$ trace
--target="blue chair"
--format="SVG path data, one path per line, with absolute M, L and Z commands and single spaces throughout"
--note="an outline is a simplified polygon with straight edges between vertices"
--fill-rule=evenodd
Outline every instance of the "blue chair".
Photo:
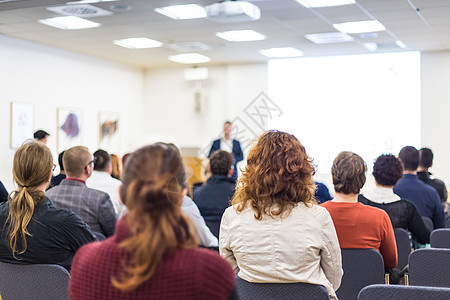
M 46 264 L 13 264 L 0 262 L 0 294 L 3 300 L 13 300 L 18 299 L 37 300 L 48 299 L 69 300 L 69 293 L 68 289 L 70 276 L 69 272 L 64 268 L 58 265 Z
M 450 228 L 441 228 L 432 231 L 430 237 L 430 244 L 432 248 L 445 248 L 450 249 Z
M 236 291 L 239 300 L 270 300 L 275 299 L 292 300 L 305 299 L 325 300 L 330 299 L 328 292 L 324 286 L 300 282 L 296 283 L 255 283 L 249 282 L 237 277 L 236 280 Z
M 409 254 L 411 253 L 411 243 L 408 231 L 402 228 L 394 228 L 394 232 L 397 246 L 398 262 L 398 263 L 396 267 L 401 270 L 403 270 L 408 263 Z
M 450 288 L 450 281 L 449 277 L 450 267 L 450 249 L 425 248 L 416 250 L 409 255 L 409 284 L 416 286 L 446 287 Z
M 380 285 L 371 285 L 366 287 L 361 290 L 358 296 L 358 300 L 377 300 L 384 299 L 407 300 L 437 300 L 450 299 L 450 288 L 424 287 L 411 286 L 395 285 Z
M 358 293 L 365 287 L 372 284 L 381 284 L 385 283 L 385 272 L 383 259 L 380 253 L 374 249 L 341 249 L 342 257 L 342 265 L 344 273 L 340 288 L 336 291 L 337 297 L 341 300 L 353 300 L 357 299 Z

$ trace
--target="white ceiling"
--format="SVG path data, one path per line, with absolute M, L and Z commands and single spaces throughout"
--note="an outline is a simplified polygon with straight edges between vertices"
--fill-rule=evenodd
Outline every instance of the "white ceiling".
M 180 53 L 168 47 L 133 50 L 114 45 L 112 40 L 143 36 L 160 41 L 167 45 L 173 43 L 201 42 L 211 46 L 210 50 L 199 52 L 211 58 L 211 62 L 203 65 L 213 65 L 255 63 L 265 62 L 268 58 L 258 53 L 259 49 L 275 47 L 295 47 L 302 51 L 305 56 L 310 56 L 370 53 L 362 44 L 368 42 L 376 42 L 379 46 L 377 52 L 403 51 L 395 43 L 396 39 L 402 41 L 408 50 L 429 51 L 450 51 L 450 0 L 357 0 L 357 4 L 335 7 L 308 9 L 293 0 L 252 0 L 261 10 L 262 18 L 256 22 L 222 24 L 207 19 L 175 20 L 154 12 L 154 8 L 178 4 L 194 3 L 205 6 L 216 1 L 212 0 L 128 0 L 91 4 L 110 11 L 111 5 L 124 4 L 131 6 L 129 11 L 117 11 L 111 16 L 95 17 L 90 20 L 103 24 L 101 27 L 81 30 L 62 30 L 38 23 L 39 19 L 61 16 L 46 9 L 52 6 L 64 5 L 67 1 L 53 0 L 28 0 L 5 2 L 0 1 L 0 34 L 57 47 L 141 68 L 157 68 L 175 66 L 179 65 L 167 59 L 171 55 Z M 304 34 L 315 33 L 335 32 L 332 23 L 367 20 L 372 18 L 377 19 L 388 29 L 384 32 L 379 32 L 376 37 L 362 37 L 358 34 L 353 34 L 355 41 L 336 44 L 317 45 L 304 38 Z M 251 29 L 266 35 L 269 39 L 262 41 L 231 43 L 216 37 L 215 32 L 235 29 Z

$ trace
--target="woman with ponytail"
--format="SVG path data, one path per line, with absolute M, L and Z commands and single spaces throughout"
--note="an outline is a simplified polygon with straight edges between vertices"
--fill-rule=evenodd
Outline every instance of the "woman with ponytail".
M 11 193 L 9 201 L 0 203 L 0 261 L 9 263 L 30 264 L 58 264 L 69 270 L 75 253 L 81 246 L 95 240 L 90 228 L 76 215 L 70 211 L 55 208 L 45 195 L 45 191 L 49 184 L 51 178 L 53 166 L 52 154 L 45 144 L 33 141 L 22 145 L 14 155 L 13 168 L 13 178 L 17 186 L 17 190 Z
M 81 248 L 75 256 L 70 281 L 70 296 L 72 300 L 110 299 L 228 299 L 234 296 L 234 274 L 228 263 L 211 250 L 199 249 L 194 228 L 189 219 L 183 215 L 180 205 L 186 190 L 182 187 L 186 179 L 181 155 L 175 147 L 160 142 L 139 149 L 128 158 L 123 170 L 120 194 L 129 211 L 116 225 L 115 235 L 105 241 L 93 243 Z

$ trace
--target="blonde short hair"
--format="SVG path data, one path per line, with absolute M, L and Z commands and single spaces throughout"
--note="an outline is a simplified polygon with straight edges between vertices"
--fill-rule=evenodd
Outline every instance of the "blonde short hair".
M 81 146 L 76 146 L 66 150 L 63 156 L 63 163 L 65 171 L 68 177 L 78 177 L 82 175 L 87 164 L 91 161 L 93 157 L 88 148 Z

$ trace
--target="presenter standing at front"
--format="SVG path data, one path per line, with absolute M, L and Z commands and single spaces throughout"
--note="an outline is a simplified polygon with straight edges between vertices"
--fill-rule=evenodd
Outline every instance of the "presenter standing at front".
M 208 158 L 210 157 L 212 153 L 218 150 L 223 150 L 228 152 L 232 154 L 234 159 L 233 164 L 234 170 L 232 175 L 232 179 L 237 180 L 238 175 L 237 170 L 237 163 L 243 160 L 243 152 L 239 141 L 235 139 L 231 139 L 230 135 L 231 131 L 232 125 L 230 121 L 226 121 L 224 124 L 223 137 L 219 138 L 221 139 L 214 140 L 209 153 Z

